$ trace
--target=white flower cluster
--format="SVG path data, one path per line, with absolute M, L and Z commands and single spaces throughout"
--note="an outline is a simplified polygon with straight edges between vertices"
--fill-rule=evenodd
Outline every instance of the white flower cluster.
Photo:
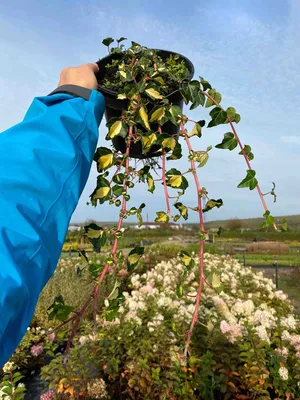
M 297 322 L 292 314 L 293 308 L 287 297 L 283 292 L 277 290 L 272 280 L 265 278 L 262 273 L 255 274 L 251 268 L 247 268 L 228 256 L 218 256 L 205 254 L 205 277 L 214 276 L 217 283 L 203 286 L 199 311 L 198 320 L 212 330 L 218 327 L 222 333 L 231 343 L 235 343 L 239 338 L 252 332 L 262 341 L 269 343 L 272 339 L 272 333 L 276 327 L 286 329 L 281 338 L 290 342 L 300 354 L 300 337 L 291 333 L 297 329 Z M 165 319 L 171 319 L 179 329 L 186 332 L 193 316 L 199 280 L 199 261 L 195 255 L 195 266 L 187 271 L 186 267 L 182 264 L 179 257 L 166 261 L 161 262 L 152 269 L 141 275 L 135 273 L 131 278 L 131 293 L 124 292 L 125 301 L 118 313 L 118 323 L 125 321 L 132 324 L 132 330 L 141 326 L 147 326 L 150 333 L 163 326 Z M 280 311 L 280 301 L 288 311 L 287 317 L 280 317 L 272 304 L 276 304 L 276 309 Z M 283 347 L 278 355 L 284 357 L 288 357 Z M 182 296 L 178 296 L 178 288 L 181 284 Z

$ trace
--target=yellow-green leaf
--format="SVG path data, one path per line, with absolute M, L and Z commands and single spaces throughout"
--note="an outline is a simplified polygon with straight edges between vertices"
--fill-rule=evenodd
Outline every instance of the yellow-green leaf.
M 165 82 L 162 77 L 158 76 L 159 77 L 156 77 L 153 79 L 163 85 L 165 84 Z
M 207 328 L 209 332 L 213 331 L 214 327 L 213 323 L 209 320 L 207 324 Z
M 98 165 L 100 169 L 106 169 L 110 167 L 113 163 L 113 154 L 111 153 L 112 154 L 107 154 L 100 157 L 99 157 L 98 161 Z
M 146 89 L 145 91 L 148 95 L 150 97 L 154 99 L 162 99 L 165 97 L 162 95 L 156 90 L 152 88 L 148 88 L 150 89 Z
M 182 263 L 186 266 L 190 266 L 189 265 L 191 261 L 191 257 L 185 254 L 182 254 L 181 259 Z
M 108 138 L 112 139 L 113 138 L 119 134 L 122 128 L 122 121 L 116 121 L 110 128 L 108 136 Z
M 146 111 L 144 107 L 141 107 L 139 111 L 140 116 L 144 124 L 147 129 L 151 129 L 150 128 L 148 120 L 148 116 Z
M 122 100 L 126 99 L 127 98 L 126 95 L 121 93 L 122 94 L 118 94 L 117 99 Z
M 135 253 L 136 254 L 133 254 L 129 256 L 128 257 L 128 262 L 131 264 L 136 264 L 139 260 L 141 256 L 140 255 Z
M 212 286 L 213 288 L 217 288 L 221 286 L 221 281 L 220 276 L 214 273 L 213 272 L 212 279 Z
M 173 187 L 180 187 L 182 183 L 182 176 L 180 175 L 172 175 L 174 176 L 170 176 L 168 180 L 168 184 Z
M 120 75 L 124 78 L 126 79 L 127 77 L 127 75 L 125 71 L 119 71 Z
M 177 142 L 174 137 L 171 137 L 164 139 L 162 142 L 163 147 L 167 148 L 171 148 L 169 149 L 174 150 L 175 147 Z
M 99 199 L 106 197 L 109 193 L 110 191 L 110 187 L 102 187 L 98 189 L 95 193 L 93 197 L 97 199 L 97 198 L 101 198 Z
M 162 108 L 159 108 L 151 115 L 150 122 L 160 121 L 165 115 L 165 111 L 164 107 L 160 107 Z
M 142 138 L 143 148 L 145 152 L 148 152 L 153 144 L 155 143 L 156 139 L 157 139 L 156 134 L 153 133 L 153 134 L 147 136 L 143 136 Z
M 148 177 L 147 175 L 148 191 L 152 193 L 153 193 L 154 189 L 155 189 L 154 182 L 153 178 L 149 175 Z
M 156 212 L 157 216 L 155 220 L 155 222 L 157 222 L 168 223 L 169 221 L 169 217 L 165 212 L 161 211 L 160 212 Z

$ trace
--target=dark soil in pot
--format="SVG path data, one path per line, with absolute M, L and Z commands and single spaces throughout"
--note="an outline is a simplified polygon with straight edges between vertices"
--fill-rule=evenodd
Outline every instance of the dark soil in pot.
M 128 100 L 117 100 L 118 91 L 107 88 L 103 85 L 103 81 L 107 73 L 107 64 L 111 64 L 112 61 L 121 58 L 123 54 L 115 53 L 107 56 L 97 62 L 99 69 L 99 73 L 97 74 L 97 78 L 99 85 L 98 90 L 102 93 L 105 98 L 106 106 L 105 110 L 106 120 L 108 120 L 113 117 L 120 117 L 123 110 L 127 110 L 128 106 Z M 130 157 L 141 159 L 160 156 L 159 146 L 153 145 L 151 149 L 147 154 L 143 154 L 141 142 L 133 143 L 132 141 L 130 149 Z M 189 73 L 188 79 L 192 79 L 194 72 L 194 67 L 190 60 L 179 54 L 170 51 L 162 50 L 156 50 L 159 56 L 164 60 L 170 57 L 170 55 L 179 55 L 179 62 L 184 61 L 188 69 Z M 183 100 L 178 88 L 174 87 L 170 88 L 170 92 L 167 96 L 171 104 L 179 106 L 182 110 L 183 106 Z M 124 153 L 126 152 L 126 143 L 124 138 L 118 136 L 113 139 L 113 143 L 117 151 Z M 163 125 L 163 132 L 168 134 L 170 136 L 177 134 L 180 129 L 169 121 Z M 149 114 L 153 107 L 151 104 L 147 110 Z M 138 126 L 142 131 L 147 132 L 142 126 Z M 111 68 L 110 73 L 117 73 L 117 67 L 114 72 Z

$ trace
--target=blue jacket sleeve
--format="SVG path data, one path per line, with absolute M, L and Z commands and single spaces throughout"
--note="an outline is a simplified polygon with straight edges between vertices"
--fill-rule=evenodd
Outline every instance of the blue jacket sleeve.
M 92 90 L 89 101 L 66 94 L 56 94 L 51 96 L 36 98 L 29 109 L 23 122 L 0 134 L 0 348 L 0 368 L 10 357 L 22 338 L 31 320 L 40 293 L 44 286 L 52 275 L 56 267 L 68 227 L 69 221 L 88 178 L 98 138 L 98 129 L 104 110 L 104 100 L 101 94 Z

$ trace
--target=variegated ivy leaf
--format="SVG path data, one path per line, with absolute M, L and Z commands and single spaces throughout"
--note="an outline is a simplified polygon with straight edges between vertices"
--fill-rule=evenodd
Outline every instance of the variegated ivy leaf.
M 159 107 L 152 113 L 150 118 L 150 122 L 160 122 L 165 115 L 165 108 L 163 107 Z
M 101 205 L 102 204 L 110 198 L 111 190 L 109 181 L 102 176 L 97 177 L 97 186 L 93 193 L 91 195 L 91 200 L 93 205 L 96 205 L 98 199 Z
M 144 107 L 142 105 L 139 110 L 139 114 L 143 123 L 146 128 L 150 130 L 150 124 L 149 126 L 148 116 L 146 111 Z
M 151 98 L 155 100 L 159 100 L 164 98 L 164 96 L 159 93 L 156 89 L 152 88 L 149 88 L 145 90 L 146 94 Z
M 169 221 L 169 217 L 166 212 L 162 211 L 158 211 L 160 212 L 156 212 L 157 216 L 155 219 L 155 222 L 162 223 L 168 223 Z
M 117 136 L 121 136 L 125 138 L 127 136 L 128 132 L 125 122 L 121 121 L 115 121 L 111 126 L 109 130 L 109 132 L 107 136 L 107 139 L 112 139 Z
M 146 153 L 149 152 L 149 151 L 154 143 L 156 142 L 157 137 L 155 133 L 153 133 L 151 134 L 146 136 L 142 136 L 143 151 Z
M 215 207 L 219 208 L 224 205 L 223 204 L 223 203 L 222 199 L 214 200 L 216 199 L 210 199 L 206 204 L 205 209 L 204 207 L 203 212 L 207 212 L 211 210 L 211 209 Z
M 98 172 L 101 172 L 109 168 L 113 165 L 113 158 L 114 160 L 113 154 L 111 150 L 105 147 L 102 147 L 98 148 L 95 154 L 94 159 L 95 160 L 97 164 L 97 168 Z
M 186 220 L 188 219 L 188 208 L 180 202 L 178 202 L 174 204 L 174 206 L 180 213 L 182 217 Z
M 179 188 L 183 190 L 184 191 L 188 186 L 188 182 L 185 177 L 181 174 L 181 172 L 176 169 L 172 168 L 174 169 L 169 170 L 166 174 L 167 181 L 167 185 L 173 188 Z
M 189 269 L 193 267 L 195 263 L 193 258 L 191 256 L 187 251 L 181 251 L 179 254 L 180 261 Z
M 105 232 L 104 229 L 93 223 L 84 227 L 86 236 L 90 241 L 93 245 L 95 247 L 100 248 L 104 246 L 106 242 L 107 238 L 106 230 Z
M 144 253 L 144 247 L 143 247 L 138 246 L 133 249 L 132 249 L 128 255 L 127 260 L 127 268 L 128 272 L 132 272 L 132 271 L 137 265 L 140 259 Z

